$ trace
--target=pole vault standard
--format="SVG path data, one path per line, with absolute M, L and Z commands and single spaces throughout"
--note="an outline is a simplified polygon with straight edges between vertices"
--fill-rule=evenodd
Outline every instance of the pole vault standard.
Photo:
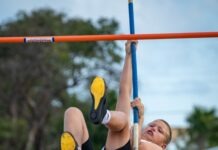
M 78 42 L 105 41 L 124 40 L 149 40 L 168 39 L 175 39 L 194 38 L 218 38 L 218 32 L 189 32 L 185 33 L 165 33 L 145 34 L 121 34 L 111 35 L 107 34 L 103 35 L 76 35 L 56 36 L 31 36 L 23 37 L 25 36 L 15 37 L 0 37 L 0 43 L 30 43 L 53 42 L 57 43 L 64 42 Z

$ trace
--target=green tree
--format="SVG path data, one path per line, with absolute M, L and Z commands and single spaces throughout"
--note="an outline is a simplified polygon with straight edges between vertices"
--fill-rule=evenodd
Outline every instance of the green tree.
M 193 145 L 197 150 L 203 150 L 209 147 L 216 146 L 218 145 L 218 140 L 217 142 L 218 136 L 217 128 L 218 118 L 216 115 L 216 109 L 208 109 L 201 107 L 195 107 L 192 113 L 188 116 L 187 120 L 189 124 L 188 132 L 189 138 L 189 142 L 188 140 L 189 145 Z
M 71 89 L 83 88 L 86 94 L 88 90 L 87 84 L 95 74 L 101 74 L 108 80 L 118 80 L 118 71 L 116 65 L 121 63 L 120 49 L 115 42 L 92 42 L 82 43 L 77 43 L 45 44 L 46 43 L 26 44 L 0 44 L 0 113 L 1 117 L 0 122 L 0 149 L 32 150 L 55 149 L 59 149 L 59 138 L 62 131 L 64 110 L 69 106 L 76 105 L 86 108 L 90 104 L 78 100 L 78 93 L 73 92 L 69 94 L 68 90 Z M 17 19 L 8 22 L 0 25 L 0 36 L 20 36 L 24 35 L 28 36 L 35 35 L 68 35 L 97 34 L 114 34 L 118 29 L 118 23 L 112 19 L 100 18 L 96 23 L 89 20 L 85 20 L 77 18 L 70 18 L 62 13 L 57 13 L 50 9 L 39 9 L 28 13 L 20 11 L 17 15 Z M 103 145 L 104 139 L 98 139 Z M 92 132 L 91 134 L 92 138 L 94 136 Z M 99 143 L 94 144 L 99 146 Z
M 216 109 L 212 108 L 209 109 L 207 108 L 196 106 L 193 110 L 187 117 L 187 121 L 188 125 L 187 129 L 183 128 L 181 128 L 178 132 L 178 136 L 174 143 L 176 146 L 178 150 L 205 150 L 206 148 L 218 146 L 218 140 L 217 142 L 218 136 L 218 117 L 216 113 Z

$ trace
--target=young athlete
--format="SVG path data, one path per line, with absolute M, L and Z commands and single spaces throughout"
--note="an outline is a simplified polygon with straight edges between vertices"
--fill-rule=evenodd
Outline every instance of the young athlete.
M 104 149 L 111 150 L 131 150 L 133 141 L 132 130 L 130 120 L 130 113 L 131 107 L 137 107 L 139 114 L 139 150 L 164 150 L 169 143 L 172 135 L 170 126 L 167 122 L 161 119 L 157 119 L 150 123 L 143 129 L 144 113 L 144 106 L 138 98 L 131 102 L 130 101 L 132 87 L 132 83 L 131 56 L 130 47 L 131 43 L 137 45 L 137 41 L 127 41 L 125 45 L 126 54 L 125 59 L 123 70 L 121 74 L 120 81 L 119 95 L 117 101 L 116 107 L 114 111 L 110 110 L 107 110 L 106 103 L 106 92 L 107 88 L 104 79 L 100 77 L 95 77 L 91 84 L 90 88 L 90 92 L 92 97 L 92 105 L 90 113 L 90 117 L 91 121 L 95 124 L 103 124 L 108 128 L 108 132 L 106 141 Z M 64 118 L 64 132 L 61 138 L 61 150 L 75 150 L 79 149 L 86 150 L 93 150 L 92 144 L 89 138 L 89 134 L 87 128 L 82 112 L 76 107 L 72 107 L 66 110 Z

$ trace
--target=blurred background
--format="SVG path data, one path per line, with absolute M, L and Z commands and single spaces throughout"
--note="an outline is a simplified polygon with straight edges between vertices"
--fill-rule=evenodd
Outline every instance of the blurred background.
M 99 149 L 104 145 L 107 131 L 105 127 L 90 125 L 88 118 L 90 103 L 89 84 L 93 76 L 100 75 L 105 78 L 109 88 L 108 95 L 110 109 L 114 109 L 118 92 L 119 76 L 122 69 L 125 52 L 124 47 L 125 41 L 115 41 L 111 42 L 88 42 L 48 44 L 0 44 L 0 150 L 51 150 L 59 149 L 59 139 L 63 129 L 63 116 L 66 109 L 71 106 L 78 106 L 84 113 L 95 148 Z M 218 149 L 218 59 L 218 38 L 208 39 L 151 40 L 139 41 L 137 53 L 139 88 L 139 94 L 145 106 L 145 125 L 154 119 L 161 118 L 169 122 L 173 129 L 173 139 L 167 150 L 213 150 Z M 13 0 L 1 1 L 0 8 L 0 36 L 62 35 L 105 34 L 129 34 L 128 9 L 128 0 L 113 1 L 88 0 L 64 0 L 60 1 L 38 0 L 23 0 L 17 1 Z M 163 0 L 134 1 L 135 17 L 135 29 L 137 33 L 195 32 L 212 31 L 218 31 L 218 0 Z

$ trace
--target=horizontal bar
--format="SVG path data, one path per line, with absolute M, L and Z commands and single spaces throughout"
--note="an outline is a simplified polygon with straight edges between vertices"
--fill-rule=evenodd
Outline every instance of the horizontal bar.
M 56 36 L 37 36 L 17 37 L 0 37 L 0 43 L 31 43 L 50 42 L 80 42 L 99 41 L 105 41 L 124 40 L 146 40 L 165 39 L 171 39 L 190 38 L 217 38 L 218 36 L 218 32 L 190 32 L 186 33 L 169 33 L 149 34 L 124 34 L 108 35 L 110 34 L 102 35 L 76 35 Z

